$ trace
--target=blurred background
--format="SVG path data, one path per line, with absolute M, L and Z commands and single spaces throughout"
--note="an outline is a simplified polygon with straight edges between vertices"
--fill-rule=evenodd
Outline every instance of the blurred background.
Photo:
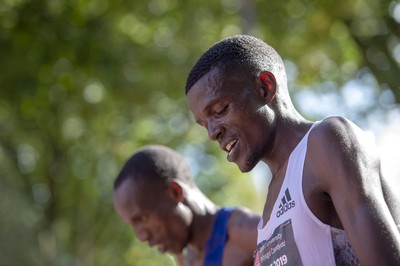
M 234 164 L 228 163 L 218 145 L 207 140 L 207 132 L 195 124 L 187 106 L 184 89 L 187 74 L 197 59 L 208 47 L 225 37 L 237 34 L 251 34 L 268 42 L 281 54 L 287 67 L 291 92 L 295 104 L 307 119 L 318 120 L 330 115 L 345 115 L 374 136 L 381 152 L 383 172 L 399 185 L 400 175 L 398 160 L 400 153 L 400 2 L 386 0 L 286 1 L 236 0 L 196 1 L 192 0 L 80 0 L 0 0 L 0 265 L 86 265 L 175 265 L 170 255 L 162 255 L 137 241 L 130 227 L 122 223 L 114 212 L 112 201 L 114 179 L 122 165 L 137 148 L 147 144 L 164 144 L 179 151 L 189 163 L 198 185 L 212 200 L 221 205 L 243 205 L 260 212 L 264 202 L 269 174 L 268 167 L 260 164 L 251 173 L 241 174 Z

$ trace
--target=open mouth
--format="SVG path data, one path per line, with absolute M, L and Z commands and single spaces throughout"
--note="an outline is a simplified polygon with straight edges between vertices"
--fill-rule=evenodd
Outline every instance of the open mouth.
M 235 139 L 231 141 L 225 146 L 225 150 L 229 153 L 227 154 L 230 154 L 238 140 L 239 139 Z

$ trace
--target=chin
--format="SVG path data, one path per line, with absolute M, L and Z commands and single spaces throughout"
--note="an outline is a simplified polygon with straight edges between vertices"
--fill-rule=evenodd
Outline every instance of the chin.
M 237 165 L 239 169 L 242 173 L 246 173 L 252 170 L 254 167 L 250 167 L 247 165 L 243 165 L 237 164 Z
M 242 163 L 238 162 L 236 163 L 239 169 L 242 173 L 246 173 L 251 171 L 256 166 L 257 162 L 249 161 L 251 160 L 246 160 L 246 162 Z

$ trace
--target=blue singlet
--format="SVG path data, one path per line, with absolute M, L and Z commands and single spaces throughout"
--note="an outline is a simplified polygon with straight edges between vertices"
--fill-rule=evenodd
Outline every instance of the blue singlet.
M 203 266 L 222 266 L 222 261 L 223 251 L 228 237 L 227 234 L 227 223 L 231 214 L 235 208 L 232 207 L 224 207 L 217 212 L 213 230 L 210 238 L 207 242 L 206 247 L 204 263 Z

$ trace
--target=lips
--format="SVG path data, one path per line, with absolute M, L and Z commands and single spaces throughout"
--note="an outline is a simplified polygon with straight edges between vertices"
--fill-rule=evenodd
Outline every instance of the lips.
M 236 147 L 238 143 L 238 139 L 234 138 L 236 139 L 233 139 L 224 144 L 221 143 L 221 148 L 228 153 L 227 160 L 232 162 L 233 160 L 234 154 L 233 156 Z
M 231 141 L 225 145 L 225 149 L 229 154 L 233 148 L 238 140 L 236 139 L 235 139 Z

